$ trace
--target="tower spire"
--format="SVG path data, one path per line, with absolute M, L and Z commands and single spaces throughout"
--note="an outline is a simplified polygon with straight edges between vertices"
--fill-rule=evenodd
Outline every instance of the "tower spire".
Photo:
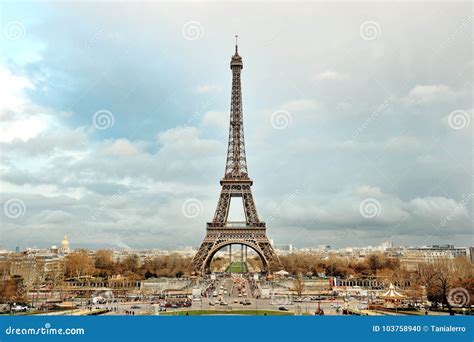
M 229 131 L 228 150 L 225 174 L 224 179 L 248 179 L 245 149 L 243 123 L 242 95 L 241 92 L 241 71 L 243 68 L 242 58 L 237 54 L 237 34 L 236 36 L 236 53 L 232 56 L 230 65 L 232 72 L 232 89 L 230 115 L 230 124 Z
M 238 55 L 238 35 L 235 35 L 235 54 Z

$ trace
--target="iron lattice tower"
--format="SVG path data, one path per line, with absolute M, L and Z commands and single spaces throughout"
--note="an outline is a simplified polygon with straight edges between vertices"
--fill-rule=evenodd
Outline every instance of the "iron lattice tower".
M 241 81 L 241 72 L 243 68 L 242 58 L 238 53 L 238 47 L 236 42 L 235 53 L 231 59 L 230 67 L 232 71 L 232 88 L 228 147 L 226 167 L 224 176 L 220 181 L 221 191 L 214 217 L 212 221 L 207 223 L 206 235 L 198 251 L 191 262 L 191 269 L 193 273 L 205 275 L 210 272 L 210 264 L 215 253 L 225 246 L 236 244 L 244 245 L 254 250 L 262 260 L 263 272 L 267 272 L 273 267 L 281 264 L 266 234 L 266 227 L 265 222 L 260 221 L 256 208 L 251 189 L 253 183 L 248 174 L 245 150 L 243 120 Z M 245 222 L 232 222 L 228 221 L 229 208 L 232 197 L 241 197 L 245 215 Z

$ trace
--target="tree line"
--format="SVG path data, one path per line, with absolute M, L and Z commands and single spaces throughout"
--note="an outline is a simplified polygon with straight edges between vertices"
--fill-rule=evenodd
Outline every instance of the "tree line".
M 139 279 L 146 279 L 154 277 L 181 277 L 186 273 L 191 260 L 191 258 L 175 254 L 151 257 L 148 257 L 142 262 L 137 254 L 130 254 L 119 260 L 114 260 L 112 250 L 99 250 L 91 255 L 86 250 L 78 250 L 67 255 L 65 261 L 65 276 L 68 278 L 79 278 L 85 276 L 93 276 L 97 277 L 108 278 L 114 275 L 120 275 L 132 280 Z

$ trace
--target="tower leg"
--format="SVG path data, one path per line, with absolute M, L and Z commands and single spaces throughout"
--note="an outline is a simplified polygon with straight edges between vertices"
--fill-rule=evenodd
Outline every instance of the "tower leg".
M 247 263 L 248 255 L 248 248 L 253 249 L 258 255 L 263 263 L 262 272 L 266 273 L 277 270 L 282 268 L 280 261 L 268 239 L 265 235 L 265 229 L 246 228 L 242 230 L 235 230 L 227 228 L 218 229 L 218 231 L 214 228 L 208 231 L 204 240 L 190 265 L 190 270 L 192 274 L 198 275 L 204 275 L 211 272 L 210 265 L 212 261 L 212 257 L 220 250 L 225 247 L 229 248 L 229 266 L 231 269 L 232 263 L 232 245 L 241 245 L 241 257 L 236 260 Z
M 243 269 L 244 262 L 243 255 L 243 245 L 241 245 L 241 268 Z

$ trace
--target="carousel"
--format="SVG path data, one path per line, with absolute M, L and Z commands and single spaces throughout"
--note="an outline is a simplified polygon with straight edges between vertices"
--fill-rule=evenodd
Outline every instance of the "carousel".
M 384 301 L 384 306 L 385 308 L 394 309 L 401 307 L 406 296 L 397 291 L 395 287 L 391 282 L 389 288 L 389 289 L 381 295 Z

